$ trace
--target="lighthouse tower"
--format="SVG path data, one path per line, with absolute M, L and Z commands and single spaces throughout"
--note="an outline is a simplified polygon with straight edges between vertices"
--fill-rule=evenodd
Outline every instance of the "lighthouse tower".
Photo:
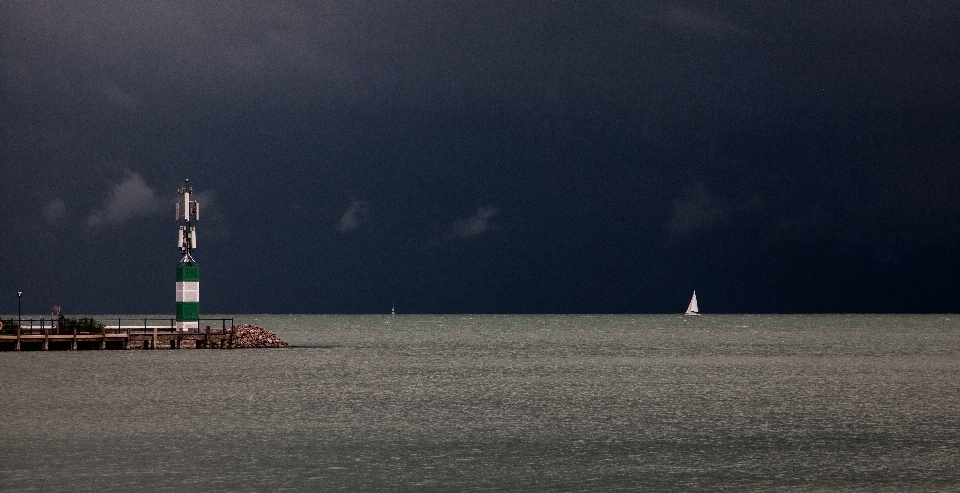
M 196 232 L 194 223 L 199 220 L 199 205 L 196 201 L 191 199 L 192 189 L 189 184 L 189 180 L 185 180 L 185 186 L 177 191 L 181 198 L 177 201 L 176 208 L 177 223 L 180 223 L 178 237 L 178 245 L 182 258 L 177 266 L 176 287 L 176 327 L 178 331 L 197 331 L 199 327 L 199 268 L 192 256 L 192 252 L 197 246 Z

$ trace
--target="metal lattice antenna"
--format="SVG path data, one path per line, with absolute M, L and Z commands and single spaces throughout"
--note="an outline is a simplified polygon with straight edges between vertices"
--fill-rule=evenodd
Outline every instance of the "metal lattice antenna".
M 199 220 L 199 204 L 196 200 L 191 200 L 192 188 L 189 184 L 189 180 L 187 179 L 184 186 L 177 191 L 183 198 L 176 203 L 176 216 L 177 222 L 183 223 L 179 228 L 178 246 L 180 252 L 183 256 L 183 262 L 194 263 L 191 252 L 197 248 L 197 241 L 196 228 L 193 223 Z

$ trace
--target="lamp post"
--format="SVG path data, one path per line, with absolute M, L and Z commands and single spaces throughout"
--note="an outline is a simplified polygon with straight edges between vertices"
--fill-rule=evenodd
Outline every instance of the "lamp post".
M 18 296 L 18 331 L 21 324 L 21 299 L 23 292 L 19 291 L 17 292 Z

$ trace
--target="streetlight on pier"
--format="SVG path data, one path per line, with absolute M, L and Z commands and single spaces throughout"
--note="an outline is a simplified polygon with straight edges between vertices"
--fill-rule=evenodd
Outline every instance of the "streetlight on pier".
M 17 291 L 18 297 L 18 331 L 21 325 L 21 300 L 23 292 L 21 291 Z

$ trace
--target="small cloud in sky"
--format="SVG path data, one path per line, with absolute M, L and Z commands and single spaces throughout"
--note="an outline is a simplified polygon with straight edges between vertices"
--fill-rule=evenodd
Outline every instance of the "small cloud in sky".
M 354 200 L 348 209 L 343 214 L 338 222 L 338 230 L 342 233 L 348 233 L 357 229 L 366 219 L 369 213 L 369 202 L 362 200 Z
M 48 224 L 56 224 L 62 221 L 66 216 L 66 206 L 64 201 L 58 198 L 51 201 L 45 205 L 43 210 L 44 218 Z
M 124 108 L 131 110 L 135 110 L 138 105 L 136 97 L 129 92 L 122 89 L 116 84 L 112 82 L 104 82 L 99 88 L 103 95 L 107 97 L 112 102 Z
M 662 23 L 689 31 L 701 33 L 720 38 L 727 36 L 748 36 L 748 32 L 735 23 L 719 13 L 718 8 L 711 12 L 706 10 L 695 10 L 676 4 L 672 4 L 663 9 L 659 14 L 658 19 Z
M 196 201 L 201 207 L 201 214 L 199 224 L 202 224 L 202 234 L 205 239 L 217 238 L 225 238 L 230 236 L 230 228 L 227 219 L 216 205 L 216 191 L 212 189 L 205 189 L 201 188 L 199 191 L 195 190 L 191 197 L 191 199 Z M 180 196 L 171 194 L 172 199 Z
M 460 238 L 470 238 L 478 236 L 496 227 L 491 221 L 493 217 L 499 210 L 493 206 L 487 206 L 478 208 L 476 214 L 466 219 L 457 221 L 454 225 L 454 235 Z
M 667 226 L 671 239 L 688 237 L 696 231 L 714 227 L 720 222 L 722 214 L 722 208 L 718 201 L 708 193 L 702 185 L 698 185 L 691 190 L 684 199 L 678 199 L 674 202 L 672 214 Z
M 159 211 L 159 201 L 154 190 L 148 186 L 138 174 L 130 173 L 125 179 L 113 187 L 105 201 L 103 208 L 93 211 L 87 220 L 87 227 L 97 227 L 105 225 L 116 226 L 135 218 L 147 216 Z

